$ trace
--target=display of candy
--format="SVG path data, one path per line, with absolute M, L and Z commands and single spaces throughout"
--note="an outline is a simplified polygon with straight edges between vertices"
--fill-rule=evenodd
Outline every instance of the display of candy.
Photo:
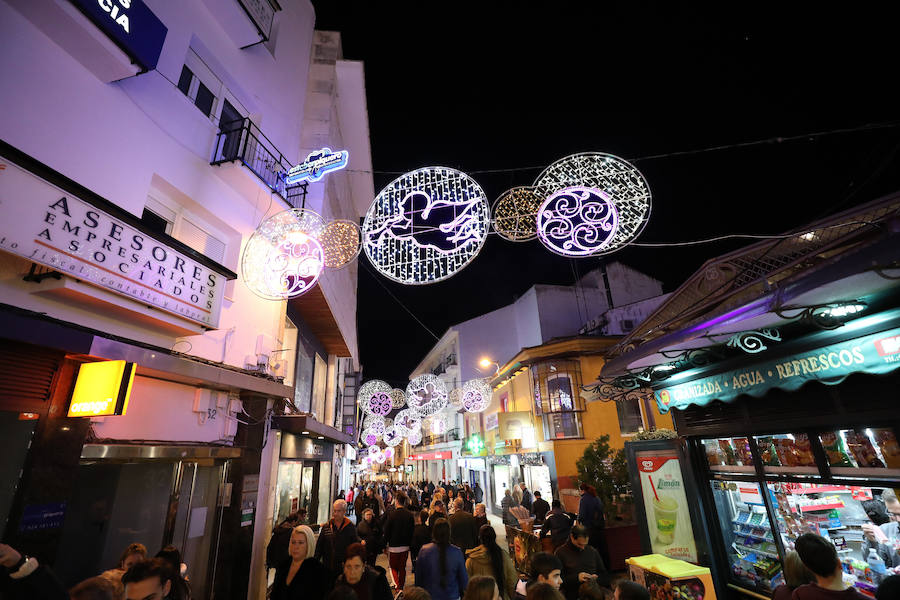
M 777 450 L 775 446 L 774 439 L 770 436 L 759 437 L 758 440 L 759 451 L 763 463 L 768 466 L 783 466 L 778 456 Z
M 900 468 L 900 446 L 892 429 L 883 428 L 885 429 L 874 429 L 873 434 L 881 452 L 885 462 L 889 468 Z
M 852 467 L 856 466 L 851 459 L 845 448 L 841 438 L 836 432 L 825 432 L 820 435 L 820 439 L 823 445 L 829 460 L 830 466 L 845 467 Z
M 754 525 L 758 525 L 764 522 L 765 518 L 765 514 L 760 512 L 755 512 L 750 516 L 749 523 Z
M 884 463 L 878 458 L 873 445 L 866 434 L 864 430 L 852 430 L 846 430 L 845 435 L 847 442 L 849 448 L 856 460 L 859 467 L 884 468 Z
M 736 517 L 735 521 L 739 523 L 748 523 L 750 520 L 750 513 L 746 511 L 740 511 Z
M 729 439 L 719 439 L 718 443 L 724 455 L 725 463 L 730 466 L 737 466 L 737 461 L 734 449 Z
M 708 464 L 711 466 L 718 466 L 726 464 L 725 461 L 725 456 L 717 442 L 713 440 L 704 440 L 703 443 L 705 448 Z
M 748 438 L 744 437 L 733 438 L 734 447 L 737 460 L 743 465 L 752 465 L 753 463 Z
M 646 586 L 650 593 L 651 600 L 702 600 L 705 596 L 705 587 L 699 579 L 695 578 L 672 581 L 658 574 L 648 572 L 646 575 Z

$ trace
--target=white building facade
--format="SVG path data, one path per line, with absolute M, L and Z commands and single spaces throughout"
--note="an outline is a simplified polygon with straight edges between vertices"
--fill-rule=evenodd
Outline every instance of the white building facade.
M 327 219 L 358 220 L 373 194 L 362 64 L 336 58 L 324 66 L 315 59 L 314 9 L 308 1 L 250 2 L 242 0 L 58 2 L 0 1 L 0 6 L 0 78 L 4 83 L 0 123 L 0 388 L 11 390 L 0 402 L 0 437 L 15 441 L 7 480 L 17 484 L 0 494 L 4 538 L 51 565 L 67 586 L 113 566 L 126 545 L 140 541 L 152 552 L 172 543 L 184 554 L 195 598 L 263 597 L 265 547 L 280 507 L 306 508 L 315 523 L 333 499 L 350 434 L 341 432 L 344 375 L 358 371 L 355 265 L 324 273 L 311 293 L 289 302 L 266 300 L 254 294 L 241 279 L 241 251 L 263 219 L 290 208 L 310 208 Z M 133 377 L 124 415 L 68 417 L 82 364 L 122 360 Z M 363 173 L 335 173 L 305 187 L 285 189 L 281 179 L 285 171 L 322 146 L 351 149 L 350 167 Z M 310 133 L 312 107 L 320 101 L 329 104 L 328 129 L 317 138 Z M 329 71 L 336 85 L 327 93 L 309 90 L 314 71 Z

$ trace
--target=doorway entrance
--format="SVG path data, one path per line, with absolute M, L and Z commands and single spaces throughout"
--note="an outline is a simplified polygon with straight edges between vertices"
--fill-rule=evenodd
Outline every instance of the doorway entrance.
M 67 508 L 58 557 L 54 569 L 66 587 L 109 569 L 116 568 L 122 551 L 132 543 L 143 543 L 151 558 L 163 547 L 172 544 L 180 551 L 194 599 L 209 599 L 212 594 L 220 533 L 222 508 L 220 497 L 231 461 L 211 458 L 186 459 L 180 460 L 150 459 L 83 460 L 79 466 L 76 490 Z
M 304 508 L 307 512 L 307 523 L 313 523 L 322 522 L 318 520 L 319 506 L 319 477 L 318 477 L 320 465 L 319 461 L 289 460 L 280 460 L 278 467 L 278 476 L 276 485 L 275 512 L 275 519 L 273 525 L 281 523 L 293 512 Z

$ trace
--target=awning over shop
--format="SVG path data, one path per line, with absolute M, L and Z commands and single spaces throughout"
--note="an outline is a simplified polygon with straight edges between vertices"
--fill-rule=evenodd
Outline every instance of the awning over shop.
M 334 428 L 320 422 L 310 415 L 281 415 L 273 417 L 272 424 L 273 428 L 299 435 L 313 436 L 317 438 L 321 436 L 322 439 L 337 443 L 345 443 L 349 444 L 353 443 L 353 436 L 342 432 Z
M 673 408 L 684 408 L 691 404 L 705 405 L 715 400 L 729 402 L 744 394 L 759 398 L 772 388 L 779 388 L 790 391 L 798 389 L 809 381 L 816 381 L 828 385 L 836 385 L 854 373 L 884 374 L 900 368 L 900 328 L 893 328 L 857 338 L 827 345 L 809 351 L 754 363 L 747 366 L 665 387 L 654 392 L 660 412 L 664 413 Z

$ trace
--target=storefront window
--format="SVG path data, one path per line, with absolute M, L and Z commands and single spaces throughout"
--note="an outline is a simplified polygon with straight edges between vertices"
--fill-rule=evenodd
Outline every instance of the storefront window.
M 715 507 L 717 512 L 729 563 L 729 577 L 741 586 L 767 595 L 780 583 L 781 565 L 770 522 L 758 484 L 753 482 L 716 480 L 711 482 Z
M 900 540 L 895 523 L 900 520 L 900 507 L 893 490 L 873 487 L 779 482 L 767 484 L 776 500 L 775 508 L 779 531 L 786 551 L 792 549 L 796 538 L 803 533 L 812 532 L 833 541 L 843 566 L 845 582 L 872 596 L 883 575 L 881 565 L 885 570 L 900 565 Z
M 860 473 L 860 468 L 865 469 L 865 474 L 884 475 L 884 469 L 900 469 L 900 448 L 893 430 L 889 428 L 858 428 L 823 432 L 819 437 L 833 472 L 837 474 L 849 474 Z
M 510 489 L 509 480 L 509 467 L 506 465 L 494 465 L 493 468 L 495 491 L 494 497 L 496 505 L 500 505 L 505 495 L 505 490 Z
M 804 433 L 791 433 L 766 436 L 759 436 L 755 438 L 763 465 L 766 472 L 779 473 L 805 473 L 817 475 L 818 471 L 808 436 Z
M 640 405 L 640 400 L 635 398 L 626 398 L 621 400 L 616 400 L 616 406 L 620 431 L 623 434 L 630 434 L 637 433 L 643 426 Z
M 752 472 L 754 468 L 748 438 L 744 437 L 735 437 L 733 438 L 709 439 L 702 440 L 710 470 L 722 472 Z
M 331 471 L 332 463 L 323 460 L 320 465 L 318 492 L 318 518 L 317 523 L 325 523 L 331 516 Z
M 583 412 L 583 402 L 579 393 L 581 382 L 579 361 L 552 361 L 533 364 L 531 369 L 535 401 L 535 413 L 543 416 L 545 434 L 548 439 L 582 438 L 581 410 Z

